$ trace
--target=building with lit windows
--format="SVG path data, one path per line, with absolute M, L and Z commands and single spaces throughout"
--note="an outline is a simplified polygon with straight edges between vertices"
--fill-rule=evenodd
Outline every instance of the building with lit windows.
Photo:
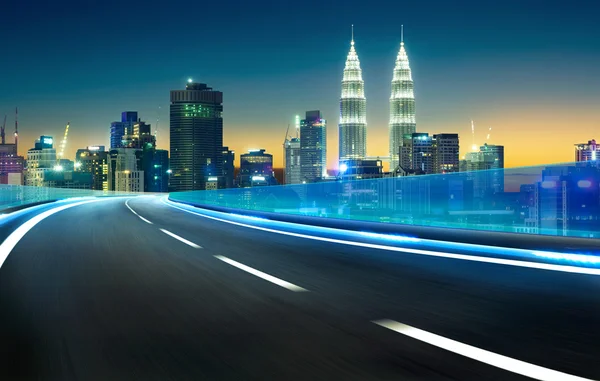
M 42 186 L 46 187 L 70 189 L 81 189 L 92 190 L 94 185 L 92 173 L 87 172 L 75 172 L 71 170 L 67 171 L 60 171 L 54 170 L 45 172 L 43 179 Z
M 595 140 L 591 140 L 586 143 L 576 144 L 575 147 L 575 162 L 588 161 L 595 161 L 600 158 L 600 146 Z
M 460 162 L 459 153 L 459 138 L 458 134 L 452 133 L 442 133 L 433 135 L 432 142 L 434 167 L 433 172 L 438 174 L 445 173 L 459 172 L 459 166 Z
M 121 121 L 116 121 L 111 123 L 110 132 L 110 147 L 111 149 L 124 147 L 123 142 L 123 137 L 133 132 L 133 126 L 138 120 L 138 113 L 135 111 L 126 111 L 121 113 Z
M 6 143 L 5 140 L 4 130 L 2 130 L 2 139 L 0 143 L 0 184 L 17 185 L 23 185 L 24 161 L 24 157 L 18 156 L 16 143 Z
M 53 169 L 57 163 L 57 157 L 56 150 L 53 146 L 53 138 L 50 136 L 42 136 L 36 140 L 34 148 L 27 151 L 27 169 L 25 177 L 25 185 L 30 186 L 43 186 L 44 177 L 44 173 L 55 170 Z
M 393 172 L 399 164 L 399 148 L 402 144 L 404 136 L 415 133 L 416 129 L 414 86 L 411 71 L 407 54 L 405 50 L 403 38 L 402 38 L 393 73 L 391 96 L 390 101 L 389 140 L 390 168 Z
M 363 159 L 351 159 L 340 161 L 338 178 L 345 180 L 355 180 L 379 178 L 383 178 L 383 164 L 381 160 Z
M 504 146 L 492 145 L 484 144 L 479 151 L 474 152 L 470 152 L 465 155 L 465 159 L 460 161 L 460 172 L 473 172 L 467 178 L 473 181 L 474 193 L 474 197 L 483 197 L 488 194 L 500 193 L 504 192 Z M 481 173 L 476 173 L 476 171 L 486 171 Z
M 284 179 L 285 184 L 298 184 L 302 183 L 301 168 L 301 149 L 300 138 L 294 137 L 296 138 L 286 138 L 284 145 L 284 156 L 285 160 Z
M 170 190 L 176 191 L 205 190 L 208 177 L 222 177 L 223 169 L 223 120 L 222 116 L 223 108 L 223 93 L 212 89 L 205 84 L 189 81 L 185 90 L 172 90 L 170 94 L 170 168 L 172 172 L 170 179 Z
M 149 145 L 156 148 L 156 138 L 151 132 L 151 125 L 144 122 L 139 119 L 127 130 L 126 135 L 123 136 L 122 141 L 122 148 L 134 148 L 141 149 Z
M 326 120 L 322 118 L 321 114 L 319 110 L 307 111 L 305 119 L 301 120 L 300 125 L 300 155 L 301 177 L 302 182 L 310 183 L 318 181 L 327 176 L 326 144 L 327 128 Z
M 74 166 L 76 172 L 86 172 L 92 174 L 92 189 L 97 190 L 108 190 L 108 152 L 106 152 L 104 146 L 89 146 L 84 149 L 78 149 L 76 153 Z
M 277 182 L 274 176 L 273 165 L 273 155 L 266 153 L 264 149 L 254 149 L 248 151 L 248 153 L 240 155 L 240 169 L 237 182 L 238 186 L 243 188 L 247 187 L 271 185 L 277 185 Z
M 230 188 L 234 187 L 234 181 L 235 175 L 234 173 L 235 169 L 234 165 L 235 159 L 235 152 L 227 147 L 223 147 L 222 151 L 223 161 L 223 168 L 224 188 Z
M 141 150 L 126 148 L 118 148 L 109 150 L 108 159 L 108 190 L 112 191 L 131 192 L 144 192 L 144 171 L 140 169 L 142 168 L 142 159 Z
M 405 173 L 424 174 L 430 174 L 434 173 L 434 150 L 432 137 L 427 133 L 414 133 L 404 135 L 400 145 L 399 156 L 399 166 Z
M 354 159 L 360 159 L 366 157 L 366 139 L 367 135 L 366 106 L 366 101 L 364 89 L 364 82 L 362 78 L 362 72 L 359 59 L 354 46 L 355 44 L 352 35 L 351 45 L 343 71 L 342 88 L 340 103 L 339 144 L 339 160 Z
M 169 172 L 169 158 L 167 150 L 155 149 L 150 143 L 146 143 L 146 146 L 142 152 L 141 168 L 144 173 L 144 192 L 168 192 Z

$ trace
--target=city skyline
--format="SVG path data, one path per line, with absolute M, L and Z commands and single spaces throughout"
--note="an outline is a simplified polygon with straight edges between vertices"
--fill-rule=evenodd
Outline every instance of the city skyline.
M 252 41 L 282 28 L 282 22 L 275 19 L 273 28 L 248 28 L 248 22 L 241 17 L 225 23 L 223 34 L 214 45 L 197 42 L 203 53 L 189 54 L 182 43 L 175 43 L 168 61 L 164 55 L 170 48 L 163 44 L 171 35 L 168 28 L 176 23 L 177 15 L 168 12 L 156 30 L 141 35 L 137 32 L 104 33 L 102 18 L 117 10 L 109 7 L 95 16 L 93 5 L 84 10 L 70 9 L 62 17 L 76 16 L 70 28 L 81 32 L 81 37 L 68 34 L 42 17 L 48 9 L 35 9 L 28 20 L 23 6 L 12 4 L 7 7 L 16 16 L 1 28 L 20 22 L 20 27 L 45 28 L 56 40 L 43 47 L 21 35 L 8 42 L 7 51 L 18 52 L 19 60 L 6 62 L 7 69 L 2 74 L 4 90 L 0 95 L 0 113 L 8 114 L 7 131 L 12 132 L 14 107 L 19 106 L 20 155 L 33 146 L 34 139 L 41 135 L 61 136 L 66 122 L 72 122 L 66 157 L 73 158 L 76 150 L 91 145 L 108 144 L 108 127 L 123 111 L 134 110 L 155 129 L 159 117 L 158 147 L 168 148 L 168 90 L 182 86 L 189 76 L 198 82 L 208 83 L 224 92 L 224 143 L 240 154 L 251 148 L 263 148 L 274 154 L 275 167 L 282 167 L 281 136 L 295 115 L 311 109 L 320 109 L 325 119 L 335 122 L 339 111 L 339 85 L 348 45 L 350 24 L 355 24 L 355 37 L 360 43 L 361 65 L 366 86 L 368 124 L 367 155 L 388 156 L 388 128 L 390 80 L 400 38 L 400 23 L 405 25 L 405 39 L 416 89 L 418 131 L 433 133 L 456 132 L 461 136 L 461 157 L 471 147 L 470 120 L 474 118 L 478 133 L 474 144 L 500 144 L 506 147 L 506 167 L 573 161 L 572 144 L 593 139 L 600 120 L 594 106 L 600 99 L 600 82 L 593 69 L 599 57 L 589 47 L 598 34 L 591 19 L 578 15 L 577 22 L 561 28 L 557 26 L 575 18 L 575 12 L 550 1 L 537 13 L 524 18 L 512 12 L 513 2 L 494 6 L 475 4 L 461 15 L 441 3 L 432 2 L 448 20 L 427 12 L 426 6 L 406 5 L 400 19 L 351 2 L 357 8 L 319 30 L 281 30 L 282 36 L 257 46 Z M 118 53 L 121 49 L 149 51 L 149 40 L 155 37 L 159 41 L 146 59 L 112 65 L 100 65 L 98 54 Z M 332 123 L 329 131 L 328 168 L 334 168 L 337 161 L 337 128 Z M 297 50 L 316 44 L 323 47 L 318 60 L 298 58 Z M 30 50 L 45 57 L 47 65 L 29 71 L 28 61 L 35 62 Z M 129 7 L 145 17 L 156 16 L 158 11 L 152 7 Z M 300 9 L 285 22 L 291 25 L 299 23 L 308 11 Z M 233 58 L 242 55 L 248 56 L 246 67 Z M 213 61 L 206 59 L 220 52 L 225 56 Z M 489 126 L 494 128 L 489 142 L 485 139 Z M 333 20 L 331 11 L 323 10 L 325 19 Z M 224 20 L 217 17 L 207 23 L 211 26 Z M 532 141 L 541 149 L 531 150 Z

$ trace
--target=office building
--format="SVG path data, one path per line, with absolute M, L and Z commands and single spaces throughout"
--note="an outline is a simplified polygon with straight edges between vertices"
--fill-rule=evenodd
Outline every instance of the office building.
M 379 178 L 383 178 L 383 164 L 381 160 L 363 159 L 351 159 L 340 161 L 340 164 L 338 177 L 343 180 L 355 180 Z
M 143 191 L 148 192 L 168 192 L 169 174 L 169 159 L 167 150 L 156 149 L 149 143 L 147 143 L 145 148 L 141 152 L 142 156 L 141 163 L 141 168 L 144 174 L 144 186 Z M 141 153 L 138 150 L 138 155 Z
M 86 148 L 77 150 L 75 158 L 75 172 L 84 172 L 92 174 L 92 189 L 105 191 L 108 190 L 108 152 L 106 152 L 104 146 L 89 146 Z
M 57 163 L 57 156 L 55 148 L 53 148 L 53 138 L 50 136 L 42 136 L 36 140 L 34 148 L 27 151 L 27 169 L 25 179 L 25 185 L 30 186 L 43 186 L 44 177 L 44 173 L 53 171 Z
M 151 132 L 151 125 L 144 122 L 138 119 L 123 137 L 122 142 L 122 148 L 131 148 L 142 149 L 148 146 L 156 147 L 156 138 Z
M 460 172 L 474 172 L 467 177 L 474 182 L 474 194 L 477 197 L 483 197 L 487 194 L 492 193 L 500 193 L 504 192 L 504 147 L 496 145 L 485 145 L 481 146 L 479 151 L 474 152 L 470 152 L 465 155 L 465 159 L 460 162 Z M 481 173 L 475 173 L 478 171 L 486 171 Z
M 112 191 L 129 192 L 144 192 L 144 173 L 141 162 L 142 158 L 141 150 L 126 148 L 118 148 L 109 150 L 108 159 L 108 190 Z
M 343 74 L 340 104 L 339 141 L 339 160 L 354 159 L 360 159 L 366 157 L 366 131 L 367 127 L 366 116 L 366 101 L 364 89 L 364 83 L 359 59 L 354 46 L 355 44 L 352 36 L 350 51 L 347 57 Z
M 88 172 L 75 172 L 71 170 L 66 171 L 62 170 L 60 171 L 52 170 L 44 172 L 43 177 L 42 186 L 55 188 L 76 189 L 81 189 L 92 190 L 94 184 L 92 174 Z
M 284 184 L 298 184 L 302 183 L 301 166 L 301 146 L 299 138 L 295 137 L 296 138 L 287 138 L 284 142 L 284 156 L 285 160 L 284 175 Z
M 202 83 L 195 83 L 190 80 L 187 85 L 185 90 L 172 90 L 170 94 L 170 152 L 171 156 L 170 165 L 172 172 L 170 179 L 170 190 L 175 191 L 205 190 L 208 177 L 221 177 L 223 172 L 223 121 L 222 117 L 223 107 L 223 93 L 215 90 Z
M 234 183 L 235 175 L 234 173 L 235 169 L 234 165 L 235 159 L 235 152 L 227 147 L 223 147 L 222 151 L 223 161 L 223 168 L 224 188 L 234 188 Z
M 399 156 L 399 166 L 401 170 L 407 173 L 422 174 L 430 174 L 434 173 L 434 150 L 432 137 L 427 133 L 415 133 L 404 135 L 400 145 Z
M 240 155 L 240 169 L 237 183 L 239 187 L 247 187 L 271 185 L 276 185 L 277 182 L 274 176 L 273 167 L 273 158 L 271 154 L 266 153 L 264 149 L 255 149 L 247 151 L 248 153 Z
M 389 134 L 390 169 L 393 170 L 399 165 L 399 148 L 402 144 L 404 135 L 412 134 L 416 132 L 414 85 L 408 58 L 404 45 L 403 36 L 402 39 L 394 68 L 391 88 L 390 107 Z
M 537 226 L 540 234 L 551 234 L 564 236 L 569 235 L 579 235 L 583 237 L 597 238 L 598 234 L 591 235 L 587 232 L 600 230 L 600 188 L 598 182 L 600 171 L 597 166 L 571 166 L 567 167 L 549 167 L 542 171 L 542 180 L 535 184 L 536 188 L 534 208 L 536 208 Z
M 301 180 L 308 183 L 315 182 L 327 176 L 326 143 L 326 137 L 327 133 L 326 126 L 326 120 L 321 117 L 320 111 L 316 110 L 306 112 L 306 118 L 300 122 L 300 150 Z
M 432 144 L 434 168 L 432 173 L 446 173 L 459 172 L 459 138 L 458 134 L 452 133 L 433 134 Z
M 17 155 L 17 148 L 16 144 L 5 143 L 3 136 L 3 141 L 0 145 L 0 184 L 17 185 L 23 185 L 24 159 L 23 157 Z
M 121 113 L 121 121 L 116 121 L 111 123 L 110 132 L 110 147 L 111 149 L 124 147 L 123 142 L 123 137 L 129 134 L 133 131 L 133 126 L 138 120 L 138 113 L 134 111 L 126 111 Z
M 597 144 L 595 140 L 591 140 L 586 143 L 576 144 L 575 147 L 575 162 L 588 161 L 596 161 L 600 156 L 600 145 Z

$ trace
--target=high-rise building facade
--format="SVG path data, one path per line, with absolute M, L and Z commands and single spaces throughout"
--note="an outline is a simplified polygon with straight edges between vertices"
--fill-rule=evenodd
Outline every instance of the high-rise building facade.
M 402 144 L 403 137 L 408 134 L 412 134 L 416 132 L 414 85 L 408 58 L 404 45 L 403 39 L 397 57 L 393 74 L 390 102 L 389 139 L 390 169 L 393 170 L 399 165 L 399 148 Z
M 187 85 L 185 90 L 172 90 L 170 94 L 171 103 L 170 108 L 170 168 L 172 172 L 170 179 L 170 189 L 174 191 L 205 190 L 208 177 L 221 177 L 223 170 L 223 126 L 222 111 L 223 93 L 212 89 L 205 84 L 199 83 L 194 83 L 190 81 Z
M 150 143 L 146 143 L 146 147 L 142 151 L 142 159 L 141 163 L 144 174 L 144 192 L 168 192 L 169 168 L 169 159 L 167 150 L 155 149 Z
M 305 119 L 300 121 L 300 150 L 301 180 L 304 182 L 315 182 L 327 176 L 326 149 L 326 120 L 322 118 L 319 110 L 307 111 Z
M 404 135 L 399 148 L 399 165 L 405 173 L 411 171 L 415 174 L 433 174 L 435 169 L 434 160 L 434 149 L 432 137 L 427 133 L 413 133 Z
M 235 173 L 234 175 L 235 168 L 234 164 L 235 160 L 235 153 L 233 150 L 229 150 L 229 147 L 223 147 L 222 151 L 223 161 L 223 168 L 224 188 L 230 188 L 234 187 L 234 183 Z
M 126 134 L 122 138 L 122 148 L 133 148 L 142 149 L 149 145 L 156 148 L 156 138 L 151 132 L 151 125 L 144 122 L 139 119 L 135 122 L 134 122 L 130 128 L 128 128 Z
M 444 173 L 459 172 L 459 138 L 458 134 L 451 133 L 433 134 L 432 146 L 433 146 L 434 173 Z
M 274 176 L 273 165 L 273 155 L 266 153 L 264 149 L 253 149 L 248 151 L 248 153 L 240 155 L 240 169 L 237 183 L 239 187 L 246 187 L 270 185 L 276 185 L 277 182 Z
M 299 138 L 287 138 L 284 142 L 284 155 L 285 161 L 284 180 L 285 184 L 298 184 L 302 182 L 301 169 L 301 146 Z
M 133 126 L 138 120 L 138 113 L 134 111 L 126 111 L 121 114 L 121 121 L 116 121 L 111 123 L 110 132 L 110 148 L 123 148 L 123 137 L 127 135 L 132 133 Z
M 366 116 L 366 101 L 364 89 L 364 84 L 359 59 L 354 46 L 354 39 L 352 37 L 350 50 L 345 65 L 342 82 L 342 88 L 340 104 L 339 141 L 339 160 L 354 159 L 360 159 L 366 157 L 366 131 L 367 127 Z
M 142 169 L 142 159 L 141 150 L 128 148 L 118 148 L 109 150 L 108 159 L 108 190 L 112 191 L 131 192 L 144 192 L 144 172 Z
M 27 170 L 25 178 L 25 185 L 32 186 L 43 186 L 44 176 L 45 172 L 53 171 L 57 161 L 57 157 L 56 150 L 53 146 L 53 138 L 50 136 L 41 136 L 40 139 L 36 140 L 34 148 L 27 151 Z
M 597 144 L 595 140 L 591 140 L 586 143 L 576 144 L 575 147 L 575 162 L 586 161 L 595 161 L 600 158 L 600 144 Z
M 105 151 L 104 146 L 89 146 L 86 148 L 77 150 L 75 158 L 75 172 L 84 172 L 92 174 L 92 189 L 97 190 L 108 190 L 108 152 Z

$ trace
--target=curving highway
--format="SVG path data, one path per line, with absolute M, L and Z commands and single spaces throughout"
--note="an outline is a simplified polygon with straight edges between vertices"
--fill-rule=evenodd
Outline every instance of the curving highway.
M 208 211 L 169 202 L 162 196 L 85 200 L 41 206 L 0 224 L 0 380 L 524 380 L 531 379 L 567 381 L 600 379 L 600 271 L 521 260 L 502 251 L 424 241 L 399 239 L 299 226 Z

